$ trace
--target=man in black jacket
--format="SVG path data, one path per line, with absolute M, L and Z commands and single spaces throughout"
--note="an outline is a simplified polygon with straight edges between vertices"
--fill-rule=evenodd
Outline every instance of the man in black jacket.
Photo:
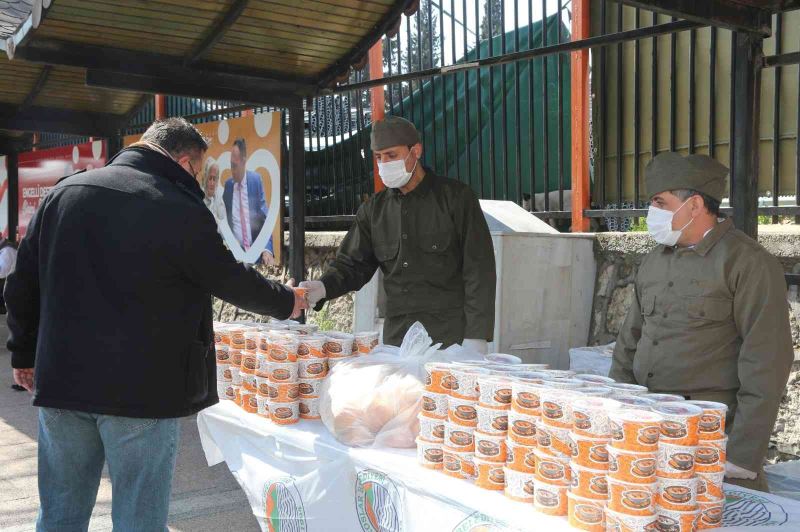
M 33 392 L 33 404 L 39 407 L 39 476 L 40 509 L 37 531 L 87 531 L 104 461 L 108 462 L 112 486 L 112 518 L 115 531 L 165 531 L 180 418 L 217 403 L 211 305 L 212 295 L 254 312 L 286 319 L 307 306 L 294 289 L 270 281 L 236 261 L 223 244 L 195 177 L 208 144 L 193 126 L 181 118 L 154 122 L 137 144 L 120 152 L 107 166 L 61 180 L 39 207 L 19 248 L 16 271 L 8 278 L 5 290 L 10 336 L 8 343 L 16 382 Z

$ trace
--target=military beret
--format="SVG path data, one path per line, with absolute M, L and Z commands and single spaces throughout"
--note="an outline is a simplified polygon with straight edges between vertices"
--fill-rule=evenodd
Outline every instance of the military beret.
M 687 189 L 698 191 L 720 201 L 726 189 L 726 182 L 729 171 L 727 167 L 707 155 L 692 154 L 685 157 L 675 152 L 665 152 L 658 155 L 649 162 L 645 169 L 645 185 L 649 199 L 657 194 L 665 191 Z
M 420 142 L 420 138 L 419 133 L 413 124 L 407 120 L 403 118 L 395 116 L 389 116 L 384 119 L 373 123 L 371 133 L 371 148 L 373 151 L 382 150 L 395 146 L 409 146 L 414 145 Z

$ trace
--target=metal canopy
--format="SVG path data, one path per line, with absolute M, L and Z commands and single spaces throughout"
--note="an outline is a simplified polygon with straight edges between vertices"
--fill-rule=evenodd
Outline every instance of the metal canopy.
M 0 0 L 0 49 L 10 58 L 0 60 L 0 129 L 32 128 L 39 131 L 68 132 L 104 136 L 134 110 L 143 93 L 159 93 L 238 101 L 253 104 L 300 108 L 304 97 L 311 97 L 348 76 L 351 65 L 365 62 L 368 48 L 386 33 L 397 29 L 401 14 L 415 12 L 418 0 L 155 0 L 144 2 L 137 0 Z M 45 120 L 52 110 L 54 118 L 76 119 L 70 127 L 58 120 Z M 91 115 L 81 120 L 66 111 Z

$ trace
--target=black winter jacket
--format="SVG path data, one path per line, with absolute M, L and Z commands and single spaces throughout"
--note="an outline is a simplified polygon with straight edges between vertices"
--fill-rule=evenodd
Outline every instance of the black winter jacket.
M 213 295 L 250 311 L 283 319 L 293 311 L 294 297 L 292 291 L 236 261 L 219 236 L 213 216 L 202 202 L 203 193 L 196 181 L 172 159 L 142 146 L 122 150 L 106 167 L 74 175 L 59 182 L 40 205 L 19 248 L 16 270 L 7 280 L 5 290 L 10 336 L 8 343 L 14 368 L 35 368 L 34 405 L 112 415 L 148 418 L 169 418 L 189 415 L 217 402 L 211 302 Z

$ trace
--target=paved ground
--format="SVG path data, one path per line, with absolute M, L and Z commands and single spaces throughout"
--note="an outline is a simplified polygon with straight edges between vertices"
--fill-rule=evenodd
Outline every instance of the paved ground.
M 181 447 L 178 454 L 169 519 L 170 530 L 186 532 L 247 532 L 260 530 L 244 494 L 224 464 L 209 469 L 202 451 L 194 417 L 182 421 Z M 11 391 L 12 377 L 9 354 L 5 349 L 7 331 L 4 318 L 0 323 L 0 427 L 0 530 L 7 532 L 31 531 L 35 529 L 35 520 L 38 509 L 37 476 L 37 410 L 30 405 L 28 392 Z M 90 527 L 91 531 L 111 531 L 111 485 L 108 476 L 104 473 Z

